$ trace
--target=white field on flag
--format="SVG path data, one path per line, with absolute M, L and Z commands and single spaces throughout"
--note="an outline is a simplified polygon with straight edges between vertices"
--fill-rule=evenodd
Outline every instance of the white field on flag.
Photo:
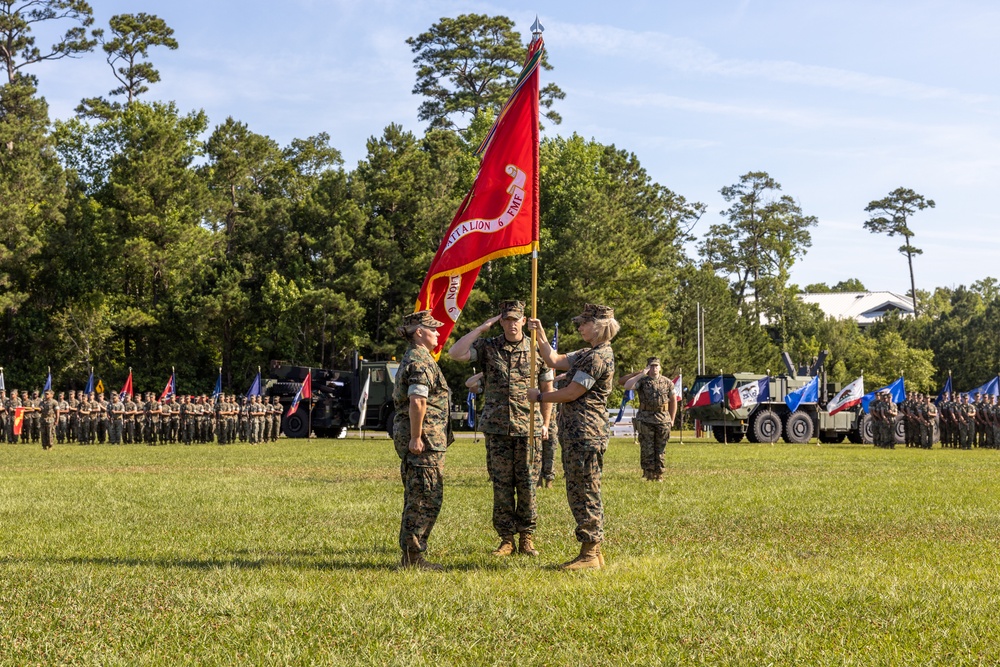
M 863 375 L 846 386 L 832 399 L 828 405 L 828 411 L 831 415 L 860 403 L 861 399 L 864 395 L 864 390 Z

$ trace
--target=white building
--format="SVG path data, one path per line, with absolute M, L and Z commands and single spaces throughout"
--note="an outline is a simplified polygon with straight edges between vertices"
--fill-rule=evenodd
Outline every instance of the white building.
M 862 328 L 870 326 L 885 314 L 896 311 L 905 316 L 914 316 L 913 303 L 908 297 L 887 291 L 870 292 L 805 293 L 798 296 L 804 302 L 818 305 L 826 316 L 838 319 L 854 319 Z

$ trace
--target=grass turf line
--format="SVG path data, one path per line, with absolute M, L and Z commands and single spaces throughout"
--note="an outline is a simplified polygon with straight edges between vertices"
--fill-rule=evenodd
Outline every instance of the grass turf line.
M 388 440 L 349 439 L 232 446 L 96 447 L 0 446 L 0 665 L 48 664 L 141 665 L 212 664 L 707 664 L 810 664 L 815 665 L 996 664 L 1000 659 L 998 544 L 998 451 L 898 450 L 843 446 L 670 443 L 666 481 L 657 485 L 641 480 L 636 444 L 614 439 L 605 460 L 607 570 L 567 575 L 552 568 L 578 550 L 560 475 L 554 488 L 539 490 L 539 559 L 490 557 L 497 540 L 490 523 L 492 495 L 485 473 L 483 444 L 460 438 L 446 457 L 445 505 L 430 542 L 429 558 L 449 568 L 444 574 L 395 571 L 401 493 L 396 457 Z

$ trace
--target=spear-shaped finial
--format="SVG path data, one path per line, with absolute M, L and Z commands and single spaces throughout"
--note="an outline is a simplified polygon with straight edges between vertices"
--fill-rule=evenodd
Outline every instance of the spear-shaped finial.
M 544 31 L 544 27 L 540 24 L 537 14 L 535 20 L 531 27 L 533 38 L 532 42 L 537 41 Z

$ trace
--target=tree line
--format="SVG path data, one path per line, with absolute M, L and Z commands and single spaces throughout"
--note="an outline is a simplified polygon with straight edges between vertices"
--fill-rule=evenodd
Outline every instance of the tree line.
M 0 95 L 0 359 L 10 386 L 41 384 L 50 365 L 57 385 L 81 387 L 92 366 L 110 387 L 133 369 L 137 388 L 154 389 L 174 366 L 180 382 L 195 392 L 212 389 L 220 366 L 227 390 L 239 391 L 273 358 L 330 368 L 344 368 L 356 349 L 367 358 L 388 358 L 403 351 L 393 329 L 413 305 L 427 266 L 479 166 L 474 152 L 515 81 L 527 46 L 509 18 L 470 14 L 444 19 L 411 40 L 423 133 L 392 124 L 367 140 L 365 158 L 348 168 L 329 135 L 322 132 L 281 145 L 233 117 L 214 123 L 202 112 L 150 97 L 160 75 L 151 62 L 158 49 L 184 48 L 163 19 L 146 13 L 116 15 L 105 30 L 94 28 L 91 6 L 82 0 L 0 0 L 0 59 L 8 75 Z M 748 172 L 720 190 L 729 207 L 697 240 L 692 234 L 707 208 L 654 181 L 631 151 L 555 130 L 561 120 L 553 105 L 565 96 L 555 83 L 545 86 L 542 101 L 547 132 L 541 146 L 541 237 L 539 311 L 549 329 L 561 322 L 560 347 L 582 345 L 569 321 L 587 301 L 613 305 L 624 330 L 614 345 L 620 369 L 638 368 L 651 353 L 690 376 L 696 365 L 696 303 L 706 309 L 708 372 L 779 369 L 782 349 L 803 360 L 829 348 L 830 379 L 847 382 L 863 371 L 871 385 L 904 373 L 912 387 L 931 391 L 951 369 L 957 385 L 976 385 L 999 368 L 1000 289 L 992 278 L 959 288 L 911 291 L 920 315 L 912 319 L 890 318 L 863 332 L 852 322 L 830 320 L 796 297 L 804 290 L 789 282 L 790 270 L 807 253 L 817 221 L 765 171 Z M 108 95 L 82 99 L 73 119 L 51 119 L 33 70 L 39 63 L 86 55 L 99 48 L 110 66 Z M 529 296 L 529 258 L 516 256 L 486 265 L 454 334 L 461 335 L 490 316 L 495 302 Z M 912 278 L 912 215 L 935 203 L 903 188 L 865 206 L 871 232 L 903 236 Z M 34 29 L 47 22 L 66 30 L 49 50 L 36 45 Z M 454 387 L 468 369 L 441 362 Z M 863 290 L 853 278 L 833 287 L 814 285 L 808 289 Z

